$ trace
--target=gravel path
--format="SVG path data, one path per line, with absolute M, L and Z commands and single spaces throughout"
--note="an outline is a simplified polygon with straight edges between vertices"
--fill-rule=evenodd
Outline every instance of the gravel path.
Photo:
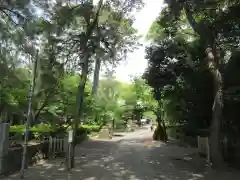
M 192 160 L 189 154 L 193 153 L 195 149 L 180 148 L 173 144 L 166 144 L 159 142 L 153 142 L 151 139 L 152 134 L 147 129 L 127 134 L 124 136 L 119 136 L 110 140 L 90 140 L 85 142 L 77 147 L 76 160 L 76 168 L 70 172 L 65 171 L 60 165 L 61 160 L 57 160 L 45 162 L 45 161 L 26 170 L 25 179 L 32 180 L 203 180 L 229 180 L 227 179 L 235 180 L 240 179 L 240 174 L 231 172 L 223 172 L 219 173 L 211 171 L 204 167 L 201 161 Z M 15 174 L 7 178 L 3 178 L 3 180 L 8 180 L 19 179 L 19 174 Z

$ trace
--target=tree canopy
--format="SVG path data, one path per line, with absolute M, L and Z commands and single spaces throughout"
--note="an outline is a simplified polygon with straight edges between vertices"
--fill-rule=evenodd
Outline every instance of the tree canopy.
M 239 18 L 237 12 L 240 8 L 238 1 L 180 1 L 170 0 L 166 2 L 166 6 L 159 15 L 151 27 L 147 37 L 152 43 L 146 50 L 146 57 L 148 60 L 148 66 L 143 76 L 146 81 L 154 90 L 155 100 L 161 100 L 161 104 L 164 110 L 162 113 L 163 119 L 169 123 L 180 124 L 184 124 L 185 134 L 200 135 L 207 130 L 210 139 L 211 155 L 212 161 L 215 166 L 220 165 L 222 161 L 221 143 L 223 139 L 227 137 L 229 142 L 232 137 L 231 133 L 237 134 L 239 125 L 230 114 L 238 113 L 233 108 L 233 104 L 237 105 L 238 89 L 238 82 L 232 79 L 238 74 L 234 70 L 237 66 L 232 66 L 238 53 L 239 35 L 239 29 L 238 24 Z M 228 146 L 234 146 L 233 144 L 229 143 Z M 223 158 L 226 158 L 226 153 Z
M 139 47 L 139 35 L 133 25 L 135 18 L 133 14 L 143 6 L 143 2 L 139 0 L 100 0 L 96 3 L 91 0 L 65 1 L 18 1 L 0 1 L 0 41 L 0 108 L 1 122 L 8 122 L 14 125 L 29 124 L 31 130 L 36 124 L 45 123 L 54 126 L 62 123 L 69 124 L 77 136 L 78 127 L 82 124 L 96 124 L 100 126 L 108 124 L 114 120 L 120 124 L 126 124 L 128 119 L 139 120 L 145 116 L 150 116 L 156 119 L 158 127 L 154 136 L 167 141 L 167 127 L 174 125 L 182 125 L 184 136 L 209 136 L 211 151 L 211 160 L 214 165 L 220 165 L 224 160 L 233 161 L 236 156 L 233 152 L 222 152 L 223 146 L 238 151 L 237 145 L 239 140 L 240 125 L 238 121 L 240 100 L 239 91 L 239 65 L 238 60 L 240 56 L 239 47 L 239 16 L 240 5 L 239 1 L 217 0 L 196 1 L 192 0 L 165 0 L 166 5 L 153 23 L 146 38 L 152 43 L 146 48 L 145 57 L 148 61 L 148 65 L 142 77 L 134 77 L 130 85 L 116 80 L 113 73 L 118 64 L 125 60 L 129 53 Z M 107 69 L 107 75 L 101 79 L 99 73 L 102 68 Z M 94 79 L 89 78 L 94 72 Z M 222 142 L 227 139 L 227 145 Z

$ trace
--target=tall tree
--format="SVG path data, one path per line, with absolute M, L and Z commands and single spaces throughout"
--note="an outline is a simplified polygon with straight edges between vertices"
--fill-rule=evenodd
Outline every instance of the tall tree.
M 99 42 L 98 46 L 96 50 L 94 74 L 93 85 L 92 90 L 94 91 L 91 93 L 95 94 L 97 89 L 99 78 L 99 72 L 102 65 L 108 66 L 109 64 L 115 67 L 120 61 L 125 59 L 126 55 L 129 51 L 133 51 L 138 45 L 137 41 L 138 37 L 136 29 L 132 28 L 133 21 L 133 17 L 129 16 L 128 12 L 126 13 L 121 10 L 117 10 L 105 4 L 99 18 L 99 21 L 97 29 L 97 33 L 99 37 Z M 105 44 L 107 48 L 103 49 L 101 44 Z M 136 5 L 133 5 L 133 7 L 138 5 L 136 1 Z
M 237 1 L 230 2 L 225 0 L 219 1 L 210 1 L 212 2 L 204 1 L 205 2 L 187 1 L 179 2 L 175 0 L 166 1 L 172 11 L 172 13 L 177 19 L 183 10 L 185 12 L 188 23 L 201 40 L 204 48 L 205 54 L 206 63 L 212 75 L 214 87 L 215 96 L 213 104 L 212 113 L 212 122 L 210 139 L 211 153 L 211 159 L 214 166 L 222 165 L 222 157 L 220 151 L 220 136 L 219 134 L 222 117 L 222 113 L 223 103 L 222 98 L 223 94 L 222 91 L 223 87 L 222 76 L 219 66 L 220 65 L 219 52 L 219 42 L 221 42 L 220 37 L 224 37 L 224 33 L 222 30 L 222 25 L 224 25 L 219 23 L 227 16 L 230 20 L 223 26 L 231 26 L 228 22 L 232 21 L 237 19 L 237 17 L 232 15 L 237 12 L 228 10 L 237 9 L 239 5 Z M 234 28 L 234 26 L 231 27 Z

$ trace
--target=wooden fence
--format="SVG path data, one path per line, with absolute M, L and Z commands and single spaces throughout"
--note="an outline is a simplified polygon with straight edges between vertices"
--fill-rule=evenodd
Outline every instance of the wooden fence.
M 68 141 L 67 137 L 49 137 L 49 139 L 48 144 L 49 142 L 48 148 L 49 148 L 48 150 L 49 158 L 54 158 L 61 156 L 59 157 L 65 156 L 68 148 Z

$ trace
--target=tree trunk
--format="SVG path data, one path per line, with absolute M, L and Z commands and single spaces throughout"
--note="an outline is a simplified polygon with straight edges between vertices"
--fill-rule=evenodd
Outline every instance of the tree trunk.
M 167 137 L 166 127 L 164 119 L 164 112 L 162 107 L 162 103 L 159 101 L 158 103 L 160 107 L 160 112 L 161 110 L 160 114 L 161 112 L 160 116 L 161 114 L 161 121 L 163 129 L 164 135 L 164 140 L 165 142 L 168 141 L 168 135 Z
M 162 119 L 162 122 L 164 134 L 164 140 L 165 142 L 168 141 L 168 137 L 166 129 L 165 121 Z
M 160 113 L 158 113 L 157 118 L 157 123 L 158 123 L 157 127 L 154 132 L 153 136 L 153 140 L 160 140 L 166 142 L 167 140 L 167 136 L 166 132 L 165 125 L 162 121 L 162 117 L 161 117 Z M 164 124 L 162 127 L 162 123 Z
M 71 168 L 74 168 L 75 162 L 74 163 L 75 150 L 77 134 L 78 124 L 79 126 L 79 120 L 82 116 L 83 112 L 83 104 L 84 96 L 85 86 L 87 78 L 88 70 L 88 66 L 89 52 L 86 52 L 86 56 L 85 54 L 83 65 L 82 68 L 81 77 L 78 88 L 78 92 L 76 100 L 76 112 L 73 123 L 73 141 L 71 145 L 72 146 L 71 149 Z
M 87 45 L 89 38 L 91 37 L 94 30 L 98 25 L 99 14 L 103 4 L 103 0 L 100 0 L 98 4 L 98 7 L 95 18 L 91 24 L 88 24 L 85 36 L 82 43 L 81 49 L 83 52 L 83 56 L 81 78 L 79 83 L 77 96 L 76 101 L 76 112 L 73 123 L 73 141 L 71 145 L 71 149 L 70 156 L 68 160 L 70 160 L 71 167 L 69 168 L 74 168 L 75 164 L 74 160 L 75 154 L 75 150 L 77 134 L 77 130 L 79 123 L 80 118 L 82 117 L 83 111 L 83 102 L 84 96 L 85 86 L 87 79 L 88 72 L 89 60 L 90 56 L 91 56 L 88 48 Z
M 156 129 L 155 130 L 153 134 L 153 140 L 158 140 L 165 141 L 165 139 L 164 130 L 161 124 L 161 117 L 158 116 L 157 119 L 158 124 Z
M 5 107 L 6 103 L 4 101 L 0 103 L 0 115 L 2 113 Z M 0 99 L 0 101 L 1 101 L 1 100 Z
M 158 93 L 157 97 L 158 96 L 159 97 L 157 101 L 158 103 L 158 108 L 156 112 L 155 113 L 157 117 L 157 121 L 158 125 L 154 132 L 153 137 L 154 140 L 160 140 L 165 142 L 167 141 L 167 137 L 165 124 L 162 119 L 163 115 L 162 117 L 163 112 L 161 112 L 162 105 L 161 102 L 161 92 L 159 91 L 154 93 Z
M 100 72 L 101 62 L 100 58 L 96 57 L 95 66 L 94 72 L 93 83 L 91 95 L 94 97 L 97 93 L 99 82 L 99 78 Z M 97 120 L 97 116 L 98 116 L 97 112 L 95 112 L 95 121 Z
M 220 149 L 220 127 L 222 115 L 223 100 L 222 99 L 223 94 L 222 89 L 223 84 L 222 80 L 222 76 L 218 68 L 218 62 L 216 58 L 216 35 L 214 29 L 215 28 L 210 28 L 207 26 L 203 26 L 203 25 L 196 22 L 193 15 L 193 10 L 189 4 L 185 2 L 184 7 L 186 14 L 187 19 L 193 30 L 199 35 L 202 40 L 206 42 L 206 45 L 210 47 L 211 48 L 206 48 L 206 58 L 208 66 L 209 69 L 212 74 L 214 87 L 214 101 L 212 111 L 212 119 L 210 137 L 210 150 L 212 165 L 215 166 L 222 166 L 223 162 L 223 160 Z
M 27 150 L 29 134 L 29 129 L 30 123 L 32 116 L 32 105 L 34 89 L 35 87 L 36 73 L 38 61 L 38 52 L 37 52 L 33 66 L 33 75 L 31 83 L 30 81 L 29 95 L 28 100 L 28 104 L 27 121 L 25 123 L 25 135 L 23 151 L 22 158 L 21 169 L 20 174 L 20 178 L 22 178 L 24 177 L 24 173 L 25 165 L 27 164 L 26 162 Z
M 222 76 L 217 66 L 216 56 L 212 48 L 207 48 L 206 50 L 206 54 L 208 62 L 208 66 L 212 75 L 213 79 L 214 89 L 214 101 L 212 109 L 212 120 L 210 132 L 210 152 L 212 165 L 215 167 L 219 167 L 222 166 L 223 162 L 223 158 L 221 153 L 220 142 L 220 130 L 222 115 L 223 101 L 222 96 L 223 98 L 223 89 L 222 84 L 223 86 Z
M 94 96 L 97 92 L 99 83 L 99 78 L 100 72 L 101 62 L 100 58 L 97 57 L 95 63 L 94 75 L 93 82 L 92 90 L 91 94 Z
M 112 121 L 111 135 L 112 138 L 114 134 L 115 122 L 115 118 L 113 118 Z

